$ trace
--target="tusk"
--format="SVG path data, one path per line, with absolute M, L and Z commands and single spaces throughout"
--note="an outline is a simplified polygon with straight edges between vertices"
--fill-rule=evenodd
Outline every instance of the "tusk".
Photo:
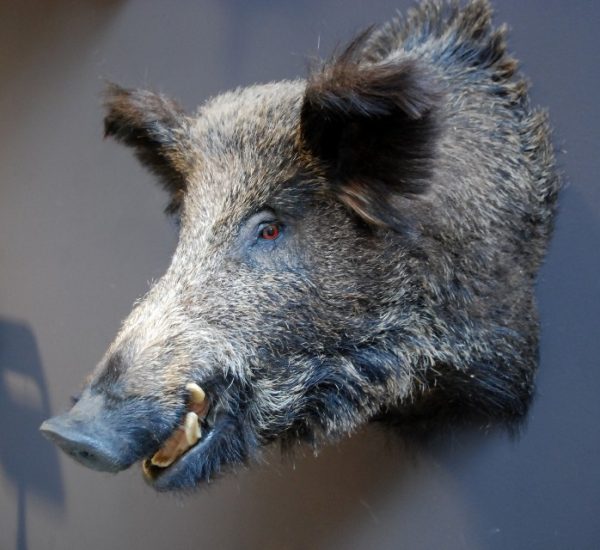
M 192 382 L 186 385 L 186 389 L 190 394 L 190 399 L 192 403 L 197 404 L 202 404 L 206 397 L 204 390 L 197 384 Z
M 195 409 L 186 413 L 184 421 L 168 439 L 157 452 L 153 455 L 149 461 L 144 461 L 142 465 L 145 474 L 151 477 L 152 474 L 150 470 L 151 465 L 162 468 L 167 468 L 178 458 L 201 439 L 202 436 L 200 424 L 200 418 L 204 418 L 208 410 L 209 406 L 205 393 L 199 385 L 193 382 L 186 385 L 186 389 L 190 395 L 190 408 Z
M 158 467 L 162 468 L 166 468 L 172 464 L 176 460 L 177 456 L 174 454 L 166 454 L 163 450 L 159 450 L 151 459 L 151 464 Z
M 190 446 L 194 445 L 201 437 L 201 429 L 199 423 L 198 415 L 194 412 L 188 412 L 185 418 L 184 426 L 185 434 L 187 442 Z

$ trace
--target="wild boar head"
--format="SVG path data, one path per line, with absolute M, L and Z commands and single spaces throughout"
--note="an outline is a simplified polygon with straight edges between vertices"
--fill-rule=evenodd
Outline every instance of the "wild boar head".
M 545 120 L 529 109 L 523 84 L 511 78 L 516 64 L 505 55 L 501 32 L 491 30 L 487 4 L 475 1 L 462 11 L 451 9 L 444 15 L 418 9 L 404 26 L 398 23 L 361 35 L 341 54 L 304 80 L 255 86 L 218 96 L 190 116 L 163 95 L 111 86 L 107 92 L 106 134 L 133 148 L 141 161 L 158 175 L 170 196 L 169 212 L 180 221 L 179 241 L 169 269 L 132 311 L 71 410 L 44 423 L 42 431 L 85 466 L 117 472 L 141 460 L 145 478 L 159 490 L 193 487 L 233 465 L 248 462 L 269 442 L 308 441 L 315 445 L 347 434 L 366 421 L 438 395 L 447 403 L 460 403 L 489 416 L 508 417 L 522 414 L 529 400 L 536 357 L 536 320 L 530 287 L 548 235 L 556 188 Z

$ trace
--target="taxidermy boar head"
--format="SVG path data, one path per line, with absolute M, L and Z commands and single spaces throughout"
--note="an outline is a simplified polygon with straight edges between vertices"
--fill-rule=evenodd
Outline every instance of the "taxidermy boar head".
M 505 49 L 505 30 L 491 27 L 488 2 L 473 0 L 464 7 L 427 1 L 406 17 L 365 33 L 305 79 L 254 86 L 217 96 L 191 115 L 164 96 L 147 91 L 110 86 L 106 98 L 105 134 L 133 148 L 140 160 L 158 175 L 170 197 L 168 211 L 180 221 L 180 238 L 169 269 L 135 307 L 70 411 L 43 423 L 42 432 L 89 468 L 116 472 L 141 461 L 145 478 L 158 490 L 194 487 L 237 465 L 252 460 L 268 443 L 306 441 L 317 446 L 345 435 L 373 419 L 438 410 L 468 411 L 491 420 L 522 417 L 530 400 L 537 359 L 537 321 L 532 286 L 550 234 L 558 185 L 546 116 L 530 106 L 525 83 Z

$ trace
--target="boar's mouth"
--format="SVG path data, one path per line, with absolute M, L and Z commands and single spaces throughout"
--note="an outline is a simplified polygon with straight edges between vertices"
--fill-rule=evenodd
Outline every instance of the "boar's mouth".
M 207 395 L 196 383 L 191 383 L 186 386 L 188 393 L 187 408 L 181 416 L 180 422 L 153 453 L 142 461 L 141 466 L 145 481 L 158 491 L 164 491 L 193 489 L 201 482 L 210 482 L 228 467 L 245 463 L 254 450 L 259 447 L 258 442 L 250 423 L 246 421 L 243 409 L 233 395 L 224 400 L 227 392 L 219 391 L 218 384 L 207 389 Z
M 142 461 L 142 468 L 144 476 L 151 484 L 162 478 L 172 477 L 166 473 L 178 470 L 177 466 L 180 461 L 185 461 L 185 456 L 197 447 L 202 447 L 208 444 L 213 435 L 216 418 L 216 407 L 211 407 L 210 402 L 202 388 L 195 383 L 189 383 L 186 387 L 189 396 L 187 410 L 183 417 L 181 422 L 152 455 Z

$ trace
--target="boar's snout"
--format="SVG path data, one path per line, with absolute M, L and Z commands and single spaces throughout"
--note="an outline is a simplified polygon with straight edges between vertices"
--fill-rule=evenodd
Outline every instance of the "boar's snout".
M 41 425 L 40 429 L 45 436 L 60 447 L 70 456 L 87 467 L 102 471 L 116 472 L 124 468 L 122 453 L 119 452 L 122 444 L 115 435 L 106 428 L 105 423 L 100 415 L 99 397 L 88 399 L 82 406 L 76 405 L 71 411 L 47 420 Z
M 101 471 L 117 472 L 127 468 L 139 458 L 139 454 L 146 450 L 140 448 L 148 438 L 140 438 L 136 440 L 128 435 L 126 426 L 120 426 L 122 416 L 111 410 L 106 405 L 104 397 L 86 392 L 70 411 L 47 420 L 39 427 L 43 435 L 56 444 L 66 453 L 84 466 Z

